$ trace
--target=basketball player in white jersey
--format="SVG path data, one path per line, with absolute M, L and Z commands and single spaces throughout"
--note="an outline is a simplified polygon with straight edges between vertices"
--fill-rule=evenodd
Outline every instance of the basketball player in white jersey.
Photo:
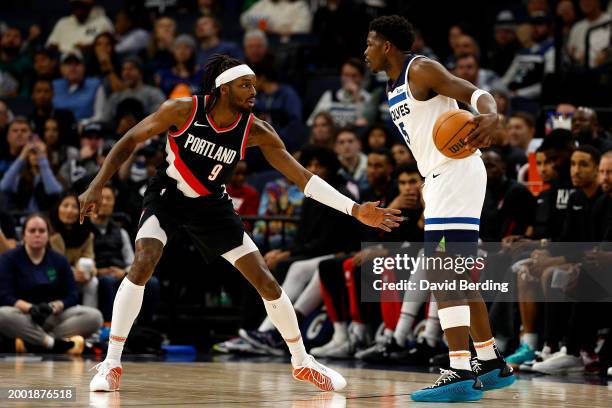
M 433 141 L 432 132 L 435 121 L 443 112 L 458 108 L 457 100 L 470 105 L 480 114 L 473 119 L 477 127 L 466 142 L 471 149 L 489 146 L 498 121 L 495 101 L 490 94 L 451 74 L 437 62 L 410 52 L 415 35 L 411 24 L 403 16 L 381 16 L 371 22 L 364 56 L 369 67 L 373 72 L 385 71 L 389 78 L 387 89 L 391 117 L 416 159 L 419 170 L 426 179 L 423 189 L 426 246 L 436 248 L 440 242 L 448 248 L 453 243 L 467 243 L 475 246 L 478 240 L 479 222 L 486 189 L 486 171 L 478 150 L 471 156 L 458 160 L 448 158 L 438 151 Z M 491 331 L 486 306 L 478 294 L 476 300 L 459 299 L 443 291 L 434 291 L 439 307 L 439 319 L 448 341 L 450 366 L 432 386 L 411 394 L 414 401 L 466 401 L 482 399 L 483 391 L 505 387 L 514 382 L 514 375 L 497 350 Z M 478 357 L 470 362 L 469 340 L 471 334 Z
M 134 262 L 120 286 L 114 302 L 108 352 L 105 360 L 96 366 L 97 372 L 90 384 L 90 391 L 115 391 L 119 389 L 122 372 L 121 359 L 124 344 L 142 304 L 144 286 L 153 273 L 166 244 L 180 229 L 188 236 L 205 259 L 212 260 L 220 256 L 236 267 L 261 295 L 269 317 L 286 342 L 292 357 L 293 378 L 309 382 L 322 390 L 331 391 L 343 389 L 347 382 L 339 373 L 319 363 L 306 353 L 292 304 L 269 270 L 260 252 L 244 229 L 244 225 L 235 211 L 225 188 L 238 161 L 243 158 L 247 147 L 258 146 L 269 163 L 302 189 L 306 196 L 352 216 L 366 224 L 387 231 L 398 226 L 400 210 L 378 208 L 376 203 L 357 204 L 305 169 L 288 153 L 282 141 L 270 125 L 254 116 L 251 111 L 255 100 L 255 74 L 248 66 L 228 56 L 215 54 L 208 61 L 203 82 L 203 95 L 166 101 L 160 108 L 133 127 L 113 146 L 100 171 L 80 198 L 80 221 L 96 212 L 100 205 L 102 188 L 141 142 L 168 131 L 166 150 L 166 164 L 159 167 L 157 175 L 150 179 L 143 202 L 143 212 L 139 224 Z M 195 266 L 192 273 L 215 273 Z

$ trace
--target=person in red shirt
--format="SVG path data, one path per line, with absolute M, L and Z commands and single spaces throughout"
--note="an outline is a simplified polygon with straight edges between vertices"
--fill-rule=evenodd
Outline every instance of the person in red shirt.
M 240 161 L 236 167 L 230 183 L 225 187 L 232 200 L 234 209 L 240 216 L 257 215 L 260 197 L 255 188 L 246 183 L 247 165 L 246 161 Z M 249 230 L 251 230 L 251 223 L 245 221 L 245 227 Z

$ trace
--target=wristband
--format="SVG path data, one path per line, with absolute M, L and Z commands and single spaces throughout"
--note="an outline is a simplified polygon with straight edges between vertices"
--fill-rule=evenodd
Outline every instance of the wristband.
M 478 113 L 480 113 L 478 110 L 477 106 L 477 102 L 480 96 L 484 95 L 485 94 L 490 95 L 490 93 L 481 89 L 476 89 L 473 93 L 471 97 L 470 103 L 474 110 Z

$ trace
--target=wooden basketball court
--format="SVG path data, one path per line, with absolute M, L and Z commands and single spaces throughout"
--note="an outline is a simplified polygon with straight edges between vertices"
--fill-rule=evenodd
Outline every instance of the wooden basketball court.
M 339 393 L 324 393 L 316 391 L 310 384 L 297 382 L 291 378 L 288 364 L 256 362 L 247 360 L 179 363 L 165 362 L 125 362 L 121 391 L 114 393 L 89 393 L 88 384 L 94 372 L 90 370 L 96 362 L 79 358 L 68 361 L 43 361 L 38 357 L 5 357 L 0 360 L 1 388 L 43 388 L 69 386 L 76 386 L 76 402 L 48 401 L 29 402 L 0 401 L 1 407 L 45 406 L 50 407 L 83 406 L 102 407 L 157 406 L 268 407 L 319 408 L 431 406 L 431 404 L 415 403 L 410 400 L 410 392 L 432 383 L 436 374 L 334 366 L 344 374 L 348 382 L 347 388 Z M 566 382 L 573 378 L 534 376 L 520 378 L 511 388 L 487 393 L 479 405 L 501 407 L 539 407 L 556 406 L 596 408 L 612 406 L 612 385 L 586 384 L 582 375 L 572 379 L 581 383 Z M 452 404 L 457 407 L 464 404 Z

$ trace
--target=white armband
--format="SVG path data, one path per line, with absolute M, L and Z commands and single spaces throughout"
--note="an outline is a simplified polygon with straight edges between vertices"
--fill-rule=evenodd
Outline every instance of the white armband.
M 349 215 L 352 215 L 352 209 L 355 203 L 353 200 L 345 196 L 335 189 L 321 178 L 315 175 L 313 175 L 305 186 L 304 193 L 306 197 L 312 198 L 319 202 Z
M 490 93 L 481 89 L 476 89 L 473 93 L 471 97 L 471 102 L 470 100 L 471 105 L 476 112 L 480 113 L 478 110 L 477 106 L 477 102 L 480 96 L 486 94 L 491 96 Z

